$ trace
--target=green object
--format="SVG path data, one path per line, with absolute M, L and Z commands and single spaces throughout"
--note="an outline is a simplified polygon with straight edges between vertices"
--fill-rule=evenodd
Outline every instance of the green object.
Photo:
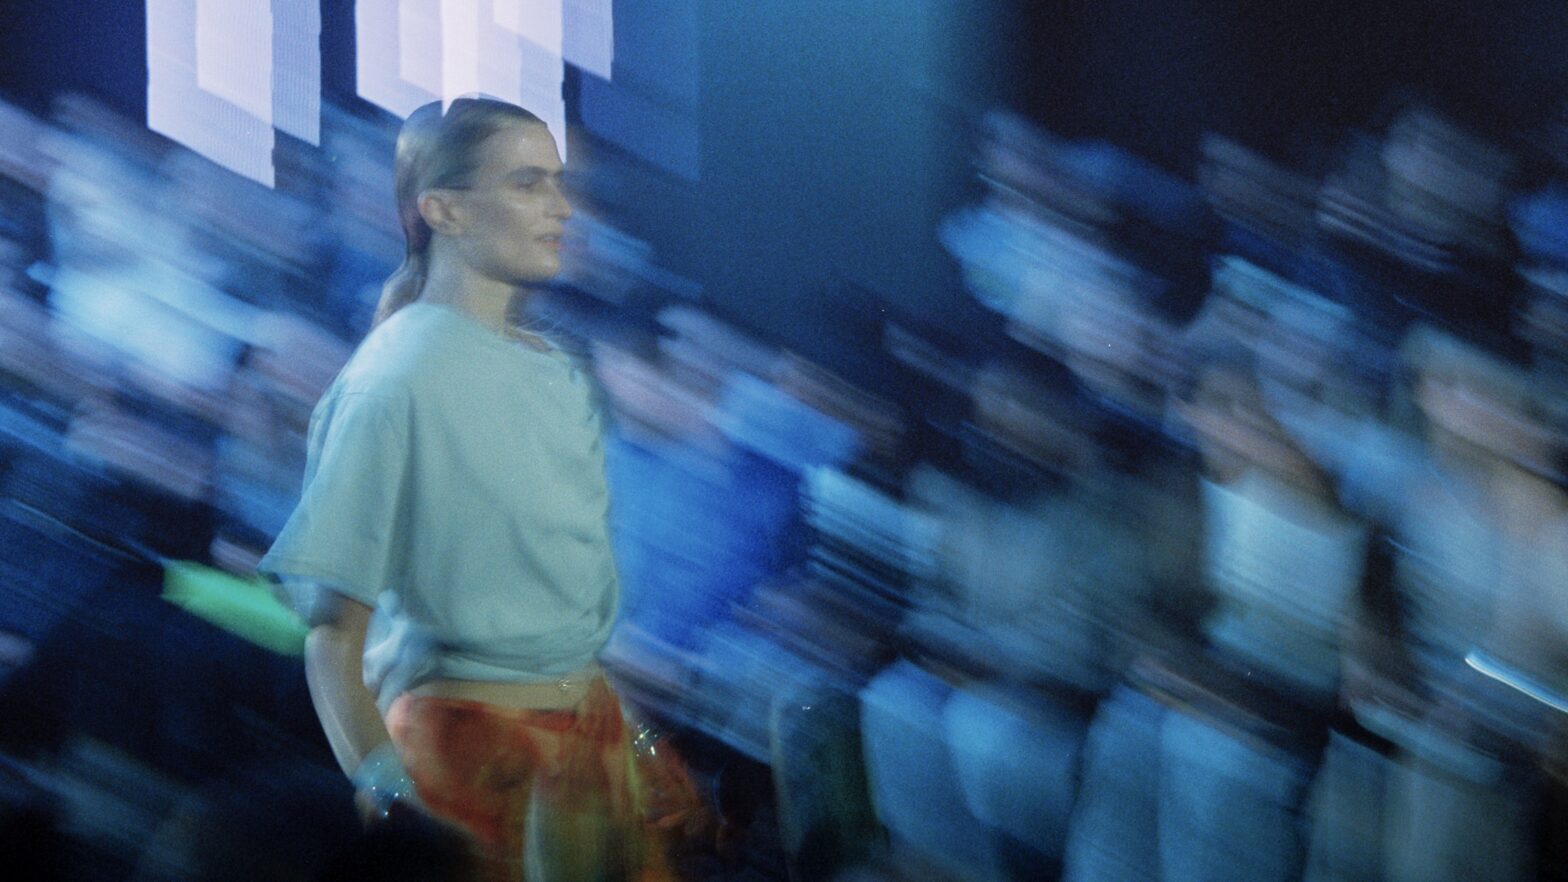
M 173 561 L 165 566 L 163 599 L 217 626 L 253 643 L 283 655 L 302 655 L 308 629 L 295 613 L 277 599 L 266 581 L 259 577 L 244 579 L 220 570 L 185 561 Z

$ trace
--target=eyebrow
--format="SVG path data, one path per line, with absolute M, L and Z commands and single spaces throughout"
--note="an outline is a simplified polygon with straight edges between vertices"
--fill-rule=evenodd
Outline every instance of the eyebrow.
M 565 168 L 553 170 L 538 166 L 527 166 L 509 171 L 506 176 L 513 177 L 527 175 L 538 175 L 544 177 L 562 178 Z

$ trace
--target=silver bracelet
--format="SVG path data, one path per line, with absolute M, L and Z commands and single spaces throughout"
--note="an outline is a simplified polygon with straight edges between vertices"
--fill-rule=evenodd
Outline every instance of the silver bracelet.
M 386 817 L 394 800 L 418 807 L 419 803 L 414 785 L 392 743 L 384 741 L 363 758 L 351 777 L 356 789 L 367 796 L 373 809 L 379 817 Z

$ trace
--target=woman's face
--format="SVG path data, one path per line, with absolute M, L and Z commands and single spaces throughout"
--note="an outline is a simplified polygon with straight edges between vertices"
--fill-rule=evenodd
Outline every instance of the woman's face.
M 481 143 L 482 160 L 465 189 L 455 190 L 451 208 L 455 223 L 449 236 L 464 261 L 485 276 L 511 284 L 537 283 L 553 277 L 560 269 L 560 253 L 564 224 L 571 214 L 561 178 L 563 167 L 554 141 L 545 125 L 528 123 L 508 126 Z

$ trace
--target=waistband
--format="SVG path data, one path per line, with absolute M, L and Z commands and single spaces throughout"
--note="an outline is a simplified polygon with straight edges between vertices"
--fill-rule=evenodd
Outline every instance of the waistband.
M 606 678 L 601 674 L 586 684 L 584 695 L 571 707 L 511 707 L 474 699 L 404 693 L 391 703 L 387 716 L 388 728 L 414 726 L 478 725 L 493 731 L 508 729 L 531 729 L 562 733 L 587 728 L 598 731 L 607 727 L 619 731 L 623 719 L 619 699 Z
M 488 681 L 452 678 L 431 678 L 409 689 L 407 693 L 420 698 L 435 698 L 474 702 L 498 708 L 525 710 L 560 710 L 574 708 L 587 697 L 596 682 L 604 680 L 604 673 L 596 662 L 583 669 L 554 678 L 529 681 Z

